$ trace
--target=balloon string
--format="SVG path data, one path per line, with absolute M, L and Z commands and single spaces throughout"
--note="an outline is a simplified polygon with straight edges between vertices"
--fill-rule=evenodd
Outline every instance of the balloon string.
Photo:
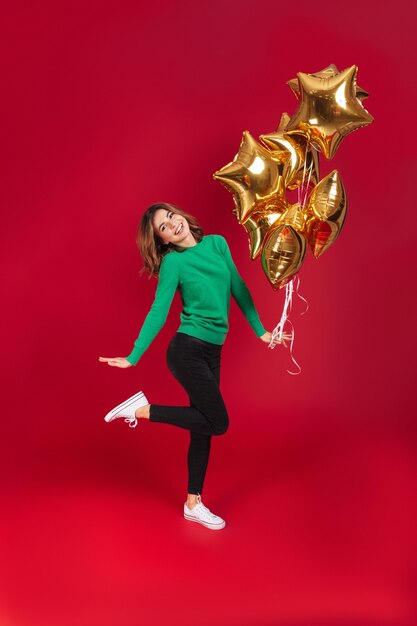
M 313 162 L 311 162 L 309 166 L 309 173 L 307 183 L 305 187 L 305 193 L 303 202 L 302 207 L 304 210 L 307 199 L 309 186 L 312 172 L 313 166 Z
M 310 142 L 307 142 L 306 149 L 306 153 L 304 163 L 303 172 L 303 176 L 301 184 L 299 190 L 299 203 L 304 210 L 307 199 L 308 193 L 308 189 L 310 182 L 312 172 L 313 168 L 313 162 L 311 159 L 308 169 L 309 171 L 307 183 L 305 186 L 306 173 L 306 169 L 307 155 L 310 149 Z M 301 202 L 301 197 L 302 193 L 300 190 L 301 187 L 303 187 L 304 195 L 303 202 Z
M 292 308 L 293 297 L 294 291 L 298 297 L 305 302 L 306 306 L 305 310 L 300 315 L 304 315 L 307 311 L 309 307 L 307 300 L 299 294 L 300 277 L 296 276 L 285 286 L 286 291 L 285 300 L 281 317 L 279 322 L 272 332 L 271 343 L 267 346 L 271 349 L 274 349 L 275 345 L 274 344 L 275 340 L 282 344 L 282 338 L 285 326 L 287 323 L 291 326 L 290 335 L 291 336 L 289 348 L 291 358 L 298 370 L 294 372 L 287 369 L 287 373 L 294 375 L 300 374 L 302 370 L 299 364 L 295 359 L 293 355 L 293 349 L 295 334 L 294 326 L 289 318 L 289 314 Z
M 300 315 L 303 315 L 308 311 L 309 307 L 308 301 L 302 296 L 300 295 L 299 291 L 300 279 L 298 275 L 292 280 L 294 280 L 295 286 L 295 291 L 298 298 L 302 300 L 305 304 L 306 306 L 305 310 L 300 313 Z
M 294 332 L 294 327 L 288 317 L 292 307 L 292 300 L 294 289 L 294 279 L 286 284 L 286 295 L 283 310 L 280 321 L 273 331 L 271 341 L 268 347 L 272 349 L 275 347 L 274 342 L 276 339 L 280 344 L 282 341 L 282 337 L 285 326 L 287 322 L 291 325 L 291 331 L 290 333 L 291 337 L 289 349 L 291 358 L 293 362 L 298 368 L 299 372 L 292 372 L 288 369 L 287 372 L 292 375 L 297 375 L 301 372 L 301 368 L 293 356 Z
M 291 371 L 287 369 L 287 373 L 291 375 L 297 375 L 301 373 L 301 368 L 297 361 L 295 359 L 293 355 L 293 347 L 295 332 L 292 322 L 288 319 L 287 321 L 291 326 L 291 333 L 290 331 L 291 336 L 291 340 L 290 347 L 289 347 L 291 359 L 298 369 L 298 371 L 294 372 Z
M 290 311 L 292 306 L 292 297 L 294 288 L 293 283 L 293 279 L 285 286 L 286 293 L 284 305 L 280 321 L 279 322 L 272 332 L 272 336 L 271 341 L 268 347 L 274 349 L 275 346 L 274 343 L 276 339 L 281 344 L 285 323 L 286 324 L 288 317 Z
M 299 187 L 298 188 L 298 204 L 302 205 L 301 201 L 302 190 L 301 192 L 301 190 L 304 184 L 305 179 L 306 175 L 306 168 L 307 156 L 308 144 L 307 142 L 306 152 L 303 167 L 303 174 L 301 183 Z

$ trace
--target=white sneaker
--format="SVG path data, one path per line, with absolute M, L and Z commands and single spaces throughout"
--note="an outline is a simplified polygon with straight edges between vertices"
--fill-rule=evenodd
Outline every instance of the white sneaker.
M 124 421 L 128 423 L 130 427 L 137 427 L 137 420 L 135 413 L 137 409 L 148 404 L 148 401 L 142 391 L 141 391 L 116 407 L 107 414 L 104 418 L 105 422 L 110 422 L 118 418 L 124 418 Z
M 203 505 L 201 501 L 201 497 L 199 494 L 197 497 L 197 503 L 193 509 L 189 509 L 186 503 L 184 505 L 184 518 L 190 521 L 193 521 L 201 524 L 208 528 L 215 530 L 219 530 L 224 528 L 226 524 L 224 520 L 220 517 L 211 513 L 209 509 Z

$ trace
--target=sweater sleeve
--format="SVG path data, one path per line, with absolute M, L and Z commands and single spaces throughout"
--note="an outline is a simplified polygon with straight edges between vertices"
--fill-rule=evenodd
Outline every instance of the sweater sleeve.
M 232 258 L 230 250 L 226 241 L 223 237 L 218 236 L 219 244 L 226 261 L 231 277 L 231 293 L 256 335 L 258 337 L 262 336 L 266 331 L 261 322 L 259 316 L 248 288 L 240 275 Z
M 139 360 L 155 338 L 165 323 L 171 304 L 179 283 L 179 273 L 177 264 L 169 253 L 163 260 L 161 264 L 157 288 L 154 301 L 146 317 L 132 351 L 126 358 L 132 365 L 136 365 Z

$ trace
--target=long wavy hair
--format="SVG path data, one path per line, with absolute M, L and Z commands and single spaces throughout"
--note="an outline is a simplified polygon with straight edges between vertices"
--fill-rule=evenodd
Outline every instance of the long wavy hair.
M 184 251 L 171 243 L 165 244 L 154 231 L 153 224 L 154 216 L 157 210 L 161 209 L 175 213 L 185 218 L 189 224 L 190 230 L 197 242 L 201 241 L 203 237 L 203 231 L 196 218 L 184 212 L 172 204 L 160 202 L 152 205 L 148 207 L 142 217 L 137 230 L 136 242 L 144 264 L 141 273 L 146 272 L 150 277 L 157 276 L 164 256 L 173 250 Z

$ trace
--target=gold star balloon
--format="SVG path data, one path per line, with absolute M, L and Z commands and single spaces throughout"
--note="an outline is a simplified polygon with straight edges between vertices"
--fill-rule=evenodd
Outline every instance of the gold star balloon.
M 293 179 L 295 175 L 303 165 L 305 161 L 305 150 L 288 136 L 281 132 L 277 132 L 263 135 L 260 135 L 260 140 L 270 149 L 272 157 L 279 163 L 283 165 L 283 174 L 285 186 L 288 186 Z
M 277 130 L 277 132 L 283 132 L 286 128 L 291 118 L 291 117 L 287 112 L 283 112 L 285 113 L 282 113 L 279 124 Z
M 253 261 L 255 259 L 260 255 L 265 237 L 270 228 L 278 219 L 282 214 L 282 213 L 271 211 L 272 212 L 267 211 L 263 213 L 255 213 L 251 215 L 243 225 L 244 228 L 248 235 L 249 243 L 250 256 Z M 282 212 L 286 210 L 283 204 Z
M 309 146 L 307 141 L 304 136 L 294 134 L 288 134 L 277 131 L 277 132 L 259 136 L 261 140 L 270 150 L 273 158 L 280 158 L 284 164 L 284 176 L 286 188 L 294 189 L 300 185 L 305 183 L 312 186 L 318 183 L 319 179 L 319 163 L 317 151 L 313 147 Z
M 335 64 L 331 64 L 322 70 L 307 75 L 319 78 L 327 78 L 335 76 L 341 73 L 339 71 Z M 300 99 L 300 90 L 298 78 L 294 78 L 287 82 L 297 99 Z M 356 96 L 361 102 L 369 96 L 368 92 L 367 92 L 362 88 L 356 85 Z
M 293 131 L 304 136 L 322 151 L 326 158 L 332 158 L 344 137 L 351 132 L 371 123 L 373 119 L 356 97 L 356 84 L 357 66 L 353 65 L 335 76 L 324 78 L 302 73 L 298 73 L 301 100 L 296 112 L 287 125 L 286 132 Z
M 274 210 L 284 198 L 285 189 L 284 170 L 284 164 L 274 159 L 269 151 L 259 144 L 248 131 L 245 131 L 239 150 L 233 161 L 225 166 L 214 174 L 214 178 L 220 181 L 233 195 L 235 206 L 235 213 L 240 224 L 244 224 L 253 213 L 268 210 Z
M 301 164 L 295 175 L 289 183 L 288 186 L 289 189 L 295 189 L 300 186 L 313 187 L 320 181 L 320 168 L 318 151 L 310 144 L 307 141 L 304 137 L 299 136 L 298 141 L 302 146 L 304 141 L 305 153 L 304 163 Z M 304 194 L 308 194 L 306 190 Z

